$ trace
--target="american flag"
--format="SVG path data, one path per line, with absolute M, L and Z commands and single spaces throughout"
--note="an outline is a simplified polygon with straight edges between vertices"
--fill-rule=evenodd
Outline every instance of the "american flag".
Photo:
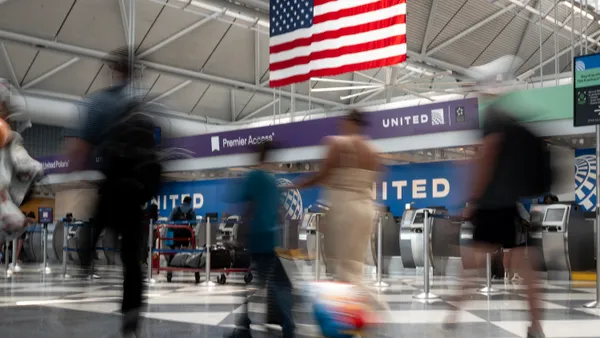
M 270 0 L 270 87 L 278 87 L 304 81 L 316 76 L 332 76 L 350 72 L 393 65 L 406 61 L 406 0 Z

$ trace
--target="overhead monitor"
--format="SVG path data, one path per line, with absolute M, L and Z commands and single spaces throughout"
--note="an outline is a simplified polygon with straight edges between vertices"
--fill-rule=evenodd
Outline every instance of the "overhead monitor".
M 580 56 L 574 58 L 574 117 L 573 115 L 574 126 L 579 126 L 596 125 L 600 124 L 600 54 L 592 54 L 588 55 Z

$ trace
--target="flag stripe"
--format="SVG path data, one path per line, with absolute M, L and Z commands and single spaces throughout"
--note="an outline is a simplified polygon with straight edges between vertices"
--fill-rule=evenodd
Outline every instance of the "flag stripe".
M 349 8 L 360 6 L 371 3 L 377 3 L 381 0 L 353 0 L 339 1 L 333 0 L 328 2 L 317 5 L 317 1 L 315 1 L 313 14 L 315 17 L 321 15 Z
M 319 70 L 314 70 L 307 74 L 302 74 L 279 80 L 271 80 L 269 85 L 272 87 L 279 87 L 287 85 L 291 83 L 297 83 L 309 80 L 312 77 L 316 77 L 331 76 L 349 72 L 389 66 L 401 63 L 407 60 L 405 53 L 404 54 L 391 57 L 358 63 L 344 65 L 339 67 L 318 69 Z
M 270 37 L 270 46 L 277 46 L 285 43 L 289 43 L 299 39 L 304 39 L 309 38 L 313 35 L 324 33 L 328 31 L 334 31 L 346 28 L 351 26 L 360 25 L 395 17 L 406 14 L 406 4 L 404 3 L 392 7 L 386 8 L 371 12 L 359 14 L 349 17 L 314 25 L 311 28 L 301 29 L 288 33 Z
M 323 59 L 313 59 L 308 63 L 292 67 L 282 70 L 270 71 L 270 77 L 271 81 L 279 80 L 299 75 L 311 73 L 311 70 L 318 69 L 336 68 L 340 65 L 347 65 L 384 59 L 390 56 L 394 56 L 406 54 L 406 44 L 397 44 L 399 45 L 388 46 L 373 50 L 363 51 L 352 54 L 347 54 L 331 58 Z
M 344 37 L 334 40 L 326 40 L 308 47 L 303 47 L 271 56 L 270 63 L 270 70 L 273 71 L 308 63 L 314 59 L 328 58 L 342 55 L 348 53 L 354 53 L 361 50 L 365 51 L 380 48 L 383 46 L 406 43 L 406 35 L 396 33 L 405 29 L 405 25 L 398 25 L 398 28 L 388 28 L 375 31 L 368 31 L 364 33 Z
M 384 8 L 389 8 L 394 6 L 398 4 L 399 0 L 380 0 L 380 1 L 358 6 L 347 8 L 342 9 L 334 12 L 325 13 L 321 15 L 315 15 L 313 19 L 313 25 L 321 24 L 329 21 L 333 21 L 338 20 L 342 18 L 352 17 L 359 13 L 363 14 L 372 12 L 380 10 Z M 352 3 L 355 1 L 341 0 L 344 2 Z

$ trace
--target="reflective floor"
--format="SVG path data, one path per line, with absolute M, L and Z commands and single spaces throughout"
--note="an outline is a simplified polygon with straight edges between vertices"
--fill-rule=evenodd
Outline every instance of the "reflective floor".
M 115 270 L 103 270 L 98 273 L 103 277 L 93 281 L 63 279 L 59 274 L 41 275 L 36 268 L 26 268 L 9 279 L 0 274 L 0 338 L 70 337 L 119 337 L 119 300 L 121 292 L 120 272 Z M 426 338 L 451 337 L 525 337 L 528 315 L 523 286 L 501 282 L 494 285 L 500 292 L 490 297 L 475 292 L 483 280 L 472 280 L 469 289 L 471 300 L 458 309 L 452 301 L 440 301 L 427 305 L 412 298 L 422 287 L 422 279 L 414 276 L 385 279 L 391 286 L 378 295 L 390 304 L 392 312 L 381 331 L 381 337 L 422 337 Z M 155 283 L 149 286 L 144 295 L 146 306 L 141 337 L 222 337 L 233 325 L 244 299 L 244 284 L 241 277 L 230 277 L 226 284 L 208 288 L 193 284 L 193 275 L 175 275 L 172 283 L 167 283 L 164 276 L 158 275 Z M 547 337 L 600 337 L 600 311 L 583 309 L 582 305 L 596 298 L 593 283 L 560 282 L 540 283 L 545 332 Z M 298 326 L 299 337 L 320 337 L 311 315 L 308 300 L 298 294 L 294 313 Z M 433 279 L 432 292 L 445 299 L 454 294 L 457 287 L 457 279 L 448 277 Z M 251 308 L 253 319 L 258 322 L 264 317 L 266 300 L 264 290 L 255 290 Z M 453 331 L 446 331 L 440 326 L 445 317 L 453 311 L 458 313 L 459 326 Z M 254 337 L 268 337 L 263 327 L 255 326 Z

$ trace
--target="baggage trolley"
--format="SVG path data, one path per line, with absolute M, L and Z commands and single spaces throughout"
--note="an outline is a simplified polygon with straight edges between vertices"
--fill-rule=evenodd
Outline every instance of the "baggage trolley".
M 158 224 L 158 241 L 157 248 L 152 250 L 153 254 L 156 254 L 155 258 L 154 269 L 158 275 L 161 271 L 165 271 L 167 282 L 172 282 L 173 273 L 178 271 L 183 272 L 193 272 L 195 277 L 195 282 L 200 283 L 200 274 L 203 270 L 200 268 L 174 267 L 167 266 L 165 267 L 160 267 L 160 256 L 174 256 L 180 253 L 204 253 L 206 249 L 161 249 L 163 241 L 171 240 L 172 241 L 187 241 L 190 243 L 190 247 L 194 248 L 195 244 L 195 235 L 194 230 L 190 225 L 174 224 Z M 170 237 L 166 237 L 167 229 L 185 229 L 190 231 L 190 237 L 186 238 Z M 164 233 L 162 236 L 160 229 L 164 229 Z

